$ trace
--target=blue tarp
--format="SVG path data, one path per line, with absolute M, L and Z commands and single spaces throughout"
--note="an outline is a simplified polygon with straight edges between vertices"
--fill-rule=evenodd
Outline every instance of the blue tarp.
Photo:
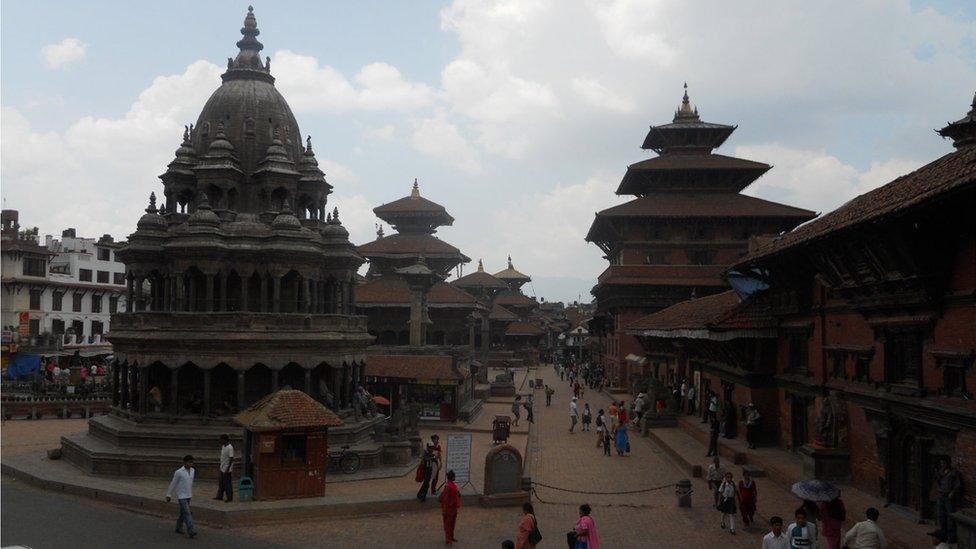
M 7 373 L 8 378 L 13 379 L 20 379 L 28 377 L 36 372 L 40 371 L 41 363 L 41 355 L 18 353 L 14 353 L 10 355 Z

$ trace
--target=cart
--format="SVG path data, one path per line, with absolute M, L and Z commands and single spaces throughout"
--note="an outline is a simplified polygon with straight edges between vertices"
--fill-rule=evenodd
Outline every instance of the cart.
M 506 443 L 510 433 L 511 425 L 511 419 L 509 416 L 499 415 L 494 418 L 492 425 L 493 443 L 496 444 Z

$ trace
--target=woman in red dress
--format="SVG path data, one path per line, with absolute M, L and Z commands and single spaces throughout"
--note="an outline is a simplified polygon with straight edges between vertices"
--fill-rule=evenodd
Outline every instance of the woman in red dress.
M 741 514 L 745 527 L 749 527 L 753 521 L 756 509 L 757 495 L 757 487 L 755 482 L 747 471 L 743 471 L 743 477 L 738 484 Z

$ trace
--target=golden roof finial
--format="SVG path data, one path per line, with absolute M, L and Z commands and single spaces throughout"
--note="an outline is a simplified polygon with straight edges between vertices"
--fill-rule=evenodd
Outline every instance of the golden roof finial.
M 418 198 L 420 197 L 418 181 L 415 177 L 410 197 L 413 198 Z
M 478 267 L 477 272 L 484 272 L 483 263 L 481 259 L 479 259 L 478 263 Z
M 513 268 L 512 259 L 510 254 L 508 257 L 508 268 L 511 269 Z

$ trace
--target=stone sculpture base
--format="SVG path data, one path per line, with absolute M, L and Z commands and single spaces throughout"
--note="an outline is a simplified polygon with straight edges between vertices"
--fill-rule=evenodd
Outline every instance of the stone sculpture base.
M 800 452 L 803 457 L 803 472 L 806 477 L 829 481 L 849 481 L 851 477 L 850 466 L 850 452 L 846 450 L 819 447 L 807 444 L 801 447 Z

